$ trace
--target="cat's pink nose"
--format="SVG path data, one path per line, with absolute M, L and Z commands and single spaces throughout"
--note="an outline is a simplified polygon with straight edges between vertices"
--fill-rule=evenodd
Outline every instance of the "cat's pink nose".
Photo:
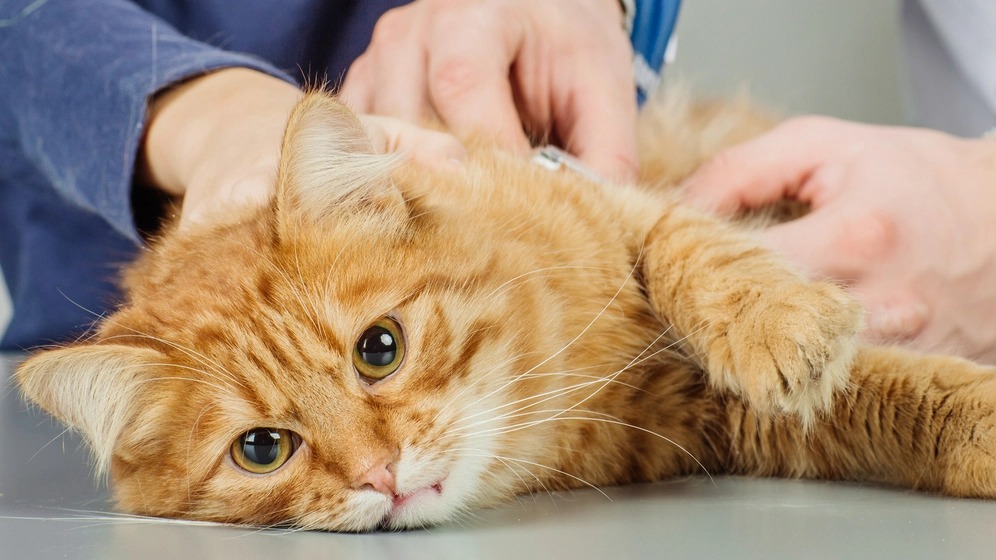
M 374 490 L 392 498 L 395 494 L 395 478 L 392 472 L 389 470 L 390 462 L 385 460 L 374 461 L 373 466 L 364 472 L 355 479 L 353 483 L 353 488 L 360 490 L 367 489 Z

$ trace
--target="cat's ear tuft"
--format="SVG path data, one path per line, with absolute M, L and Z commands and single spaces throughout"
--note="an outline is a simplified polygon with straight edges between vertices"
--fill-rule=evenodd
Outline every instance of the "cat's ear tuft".
M 397 155 L 377 154 L 363 124 L 346 106 L 323 92 L 313 92 L 306 95 L 290 117 L 284 138 L 278 176 L 277 211 L 282 230 L 302 219 L 312 222 L 320 222 L 330 216 L 356 213 L 360 211 L 387 213 L 402 218 L 406 212 L 404 199 L 391 180 L 391 173 L 397 162 Z
M 32 401 L 48 411 L 68 426 L 82 434 L 89 444 L 94 456 L 98 473 L 103 474 L 109 466 L 115 444 L 123 429 L 136 413 L 136 397 L 157 363 L 162 363 L 163 357 L 154 350 L 114 345 L 90 345 L 69 347 L 47 351 L 30 357 L 17 369 L 17 379 L 24 394 Z

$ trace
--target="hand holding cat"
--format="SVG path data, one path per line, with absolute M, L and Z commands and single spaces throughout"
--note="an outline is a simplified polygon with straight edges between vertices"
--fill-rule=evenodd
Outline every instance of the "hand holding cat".
M 991 318 L 996 299 L 996 141 L 965 140 L 926 130 L 870 126 L 818 117 L 792 119 L 766 135 L 718 154 L 685 182 L 691 203 L 727 214 L 789 198 L 810 204 L 811 212 L 800 219 L 771 227 L 762 234 L 768 244 L 814 276 L 833 278 L 848 284 L 867 307 L 866 337 L 875 341 L 902 342 L 921 349 L 939 349 L 996 362 L 996 322 Z
M 485 132 L 509 148 L 523 152 L 529 148 L 527 133 L 554 140 L 602 175 L 623 180 L 634 178 L 637 160 L 635 138 L 635 94 L 630 73 L 632 50 L 621 23 L 622 14 L 618 0 L 420 0 L 388 12 L 378 21 L 369 48 L 350 68 L 340 94 L 357 111 L 389 115 L 421 123 L 437 119 L 459 134 Z
M 236 205 L 264 203 L 273 194 L 284 129 L 291 111 L 304 94 L 300 89 L 286 82 L 252 70 L 233 68 L 214 72 L 184 83 L 157 96 L 150 108 L 148 131 L 141 155 L 145 175 L 154 184 L 168 193 L 183 197 L 181 227 L 200 221 L 208 214 Z M 386 117 L 361 116 L 376 152 L 400 151 L 414 159 L 433 166 L 464 157 L 464 147 L 452 136 Z

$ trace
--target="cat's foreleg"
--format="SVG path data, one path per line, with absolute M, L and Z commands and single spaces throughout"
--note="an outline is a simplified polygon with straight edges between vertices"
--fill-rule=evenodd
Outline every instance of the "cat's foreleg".
M 857 356 L 848 389 L 837 398 L 831 413 L 807 432 L 796 418 L 767 416 L 731 399 L 727 404 L 731 442 L 727 469 L 735 473 L 875 481 L 960 496 L 996 498 L 996 368 L 980 366 L 955 357 L 924 356 L 897 349 L 862 348 Z
M 854 339 L 861 322 L 861 307 L 839 287 L 830 283 L 810 282 L 789 268 L 751 236 L 731 226 L 680 205 L 670 206 L 648 235 L 644 255 L 643 278 L 651 304 L 664 321 L 672 325 L 687 352 L 707 371 L 712 386 L 732 392 L 763 412 L 785 411 L 799 414 L 807 425 L 831 405 L 833 394 L 845 386 L 854 349 Z

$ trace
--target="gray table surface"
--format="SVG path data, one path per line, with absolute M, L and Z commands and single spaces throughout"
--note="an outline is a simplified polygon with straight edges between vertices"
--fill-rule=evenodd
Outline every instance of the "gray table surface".
M 344 534 L 266 530 L 132 518 L 115 514 L 107 500 L 107 490 L 95 483 L 78 439 L 37 410 L 28 410 L 7 378 L 18 357 L 0 355 L 0 560 L 92 559 L 231 558 L 238 560 L 316 558 L 569 558 L 573 560 L 592 558 L 996 558 L 996 503 L 945 498 L 874 486 L 822 482 L 725 478 L 690 478 L 655 484 L 604 489 L 607 497 L 591 490 L 521 497 L 505 507 L 477 512 L 475 517 L 458 524 L 402 533 Z

